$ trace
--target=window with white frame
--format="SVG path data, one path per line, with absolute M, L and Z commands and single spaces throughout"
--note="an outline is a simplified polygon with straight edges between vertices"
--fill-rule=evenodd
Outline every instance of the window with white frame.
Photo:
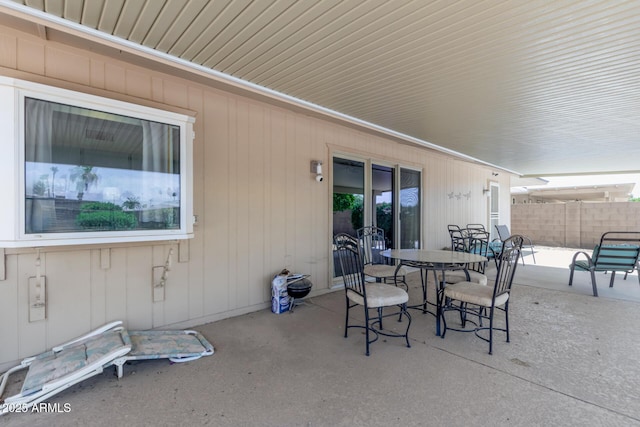
M 193 117 L 12 79 L 1 78 L 0 85 L 2 99 L 11 98 L 12 102 L 0 102 L 0 108 L 11 137 L 8 142 L 12 147 L 10 159 L 0 160 L 5 167 L 1 174 L 8 180 L 16 179 L 13 201 L 3 208 L 6 217 L 13 219 L 14 228 L 0 224 L 0 244 L 4 246 L 35 246 L 190 238 L 193 234 L 191 155 Z

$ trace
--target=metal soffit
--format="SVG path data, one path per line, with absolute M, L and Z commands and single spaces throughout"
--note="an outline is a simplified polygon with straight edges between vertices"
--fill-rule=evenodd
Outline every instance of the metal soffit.
M 81 27 L 127 44 L 227 76 L 299 101 L 382 128 L 409 142 L 450 151 L 527 176 L 640 171 L 640 1 L 482 1 L 334 0 L 312 1 L 278 0 L 170 0 L 14 1 L 0 0 L 1 24 L 15 19 L 44 26 L 51 36 Z M 97 41 L 86 37 L 87 48 Z

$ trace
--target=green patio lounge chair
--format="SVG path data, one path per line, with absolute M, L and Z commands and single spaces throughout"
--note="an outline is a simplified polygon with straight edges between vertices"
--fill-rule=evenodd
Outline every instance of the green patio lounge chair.
M 613 287 L 615 278 L 616 272 L 625 272 L 625 280 L 628 274 L 638 270 L 638 260 L 640 253 L 640 232 L 619 232 L 611 231 L 603 234 L 598 245 L 596 245 L 590 257 L 585 251 L 580 251 L 575 254 L 569 267 L 570 269 L 569 286 L 572 286 L 574 274 L 575 270 L 590 272 L 593 292 L 594 296 L 598 297 L 595 272 L 611 272 L 611 275 L 609 287 Z M 586 259 L 577 259 L 582 256 Z M 638 278 L 640 284 L 640 274 Z

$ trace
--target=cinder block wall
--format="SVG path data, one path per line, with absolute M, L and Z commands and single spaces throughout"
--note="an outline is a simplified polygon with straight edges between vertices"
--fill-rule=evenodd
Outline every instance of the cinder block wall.
M 535 244 L 549 246 L 592 249 L 599 240 L 602 234 L 608 231 L 640 231 L 640 202 L 614 202 L 600 203 L 578 202 L 569 202 L 562 204 L 516 204 L 511 206 L 511 234 L 523 234 L 529 236 Z

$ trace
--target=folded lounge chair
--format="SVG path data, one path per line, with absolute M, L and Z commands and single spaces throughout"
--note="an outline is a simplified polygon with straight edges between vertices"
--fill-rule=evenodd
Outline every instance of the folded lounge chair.
M 198 359 L 203 356 L 207 356 L 214 353 L 214 348 L 201 334 L 195 331 L 187 330 L 165 331 L 129 331 L 128 333 L 131 344 L 131 351 L 113 361 L 113 364 L 116 365 L 118 378 L 122 377 L 124 364 L 129 361 L 157 359 L 165 358 L 175 363 L 186 362 Z
M 0 378 L 0 415 L 18 410 L 22 412 L 75 384 L 102 373 L 105 368 L 115 364 L 119 379 L 123 373 L 123 366 L 127 361 L 166 358 L 173 362 L 184 362 L 194 360 L 200 357 L 213 354 L 213 346 L 201 335 L 194 331 L 127 331 L 119 320 L 106 325 L 87 334 L 39 355 L 25 359 L 17 366 L 8 370 Z M 2 399 L 9 375 L 24 369 L 28 369 L 19 393 Z

